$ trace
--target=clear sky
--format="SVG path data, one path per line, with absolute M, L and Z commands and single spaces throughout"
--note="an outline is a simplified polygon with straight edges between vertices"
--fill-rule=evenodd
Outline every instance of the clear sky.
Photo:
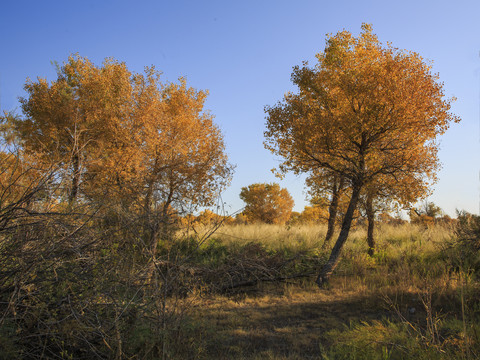
M 315 54 L 324 49 L 326 34 L 346 29 L 357 35 L 363 22 L 371 23 L 381 42 L 390 42 L 396 47 L 417 52 L 425 58 L 433 61 L 434 71 L 439 73 L 447 96 L 459 99 L 454 103 L 453 112 L 462 118 L 461 123 L 453 125 L 441 139 L 440 159 L 443 167 L 430 199 L 452 216 L 457 208 L 478 213 L 480 204 L 480 92 L 480 1 L 433 1 L 368 1 L 258 0 L 254 1 L 164 0 L 85 0 L 81 1 L 61 0 L 1 0 L 0 5 L 0 109 L 20 112 L 18 97 L 24 95 L 23 86 L 27 78 L 45 77 L 49 80 L 56 80 L 55 70 L 50 61 L 64 62 L 71 53 L 78 53 L 100 65 L 105 57 L 113 57 L 126 63 L 131 71 L 142 73 L 144 66 L 155 65 L 164 75 L 164 80 L 173 81 L 185 75 L 189 85 L 199 89 L 208 89 L 210 93 L 206 106 L 216 117 L 216 122 L 223 131 L 230 161 L 237 166 L 232 183 L 222 196 L 231 214 L 241 209 L 244 203 L 238 197 L 241 187 L 257 182 L 278 182 L 289 190 L 296 202 L 295 210 L 301 211 L 306 204 L 304 190 L 304 177 L 288 176 L 281 182 L 269 171 L 280 162 L 262 146 L 265 123 L 264 105 L 274 105 L 288 91 L 294 90 L 290 81 L 291 68 L 307 59 L 313 65 Z

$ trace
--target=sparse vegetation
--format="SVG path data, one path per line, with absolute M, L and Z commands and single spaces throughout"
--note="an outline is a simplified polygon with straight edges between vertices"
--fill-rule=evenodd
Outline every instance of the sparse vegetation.
M 452 243 L 457 244 L 456 230 L 439 225 L 429 228 L 411 224 L 396 226 L 381 224 L 377 234 L 379 251 L 373 258 L 366 255 L 366 229 L 358 226 L 352 234 L 344 256 L 327 290 L 317 290 L 312 285 L 314 277 L 298 279 L 280 279 L 274 286 L 269 282 L 260 282 L 228 295 L 210 294 L 194 311 L 198 319 L 203 319 L 205 326 L 214 326 L 217 334 L 211 341 L 209 358 L 288 359 L 314 358 L 319 359 L 451 359 L 456 358 L 475 359 L 479 354 L 478 322 L 480 318 L 478 274 L 469 267 L 459 267 L 455 265 L 461 255 Z M 230 249 L 254 242 L 264 249 L 263 257 L 279 254 L 302 254 L 303 270 L 307 276 L 327 259 L 328 254 L 317 252 L 327 226 L 284 227 L 268 225 L 223 227 L 216 236 L 216 243 Z
M 314 285 L 314 273 L 327 259 L 329 249 L 320 250 L 328 225 L 224 225 L 211 234 L 215 221 L 197 223 L 187 236 L 183 228 L 179 228 L 170 242 L 160 242 L 156 257 L 130 247 L 133 222 L 118 215 L 114 226 L 110 217 L 98 217 L 78 207 L 74 213 L 48 214 L 14 217 L 2 231 L 1 282 L 0 352 L 5 359 L 26 358 L 185 359 L 304 359 L 407 359 L 413 357 L 423 359 L 473 359 L 479 356 L 480 286 L 474 251 L 478 242 L 476 216 L 461 213 L 457 227 L 440 223 L 430 227 L 407 223 L 400 225 L 380 223 L 376 230 L 378 250 L 374 257 L 367 256 L 366 227 L 360 224 L 352 231 L 342 259 L 327 288 L 320 290 Z M 42 199 L 34 196 L 42 187 L 32 186 L 27 198 Z
M 168 238 L 161 238 L 154 254 L 149 246 L 140 247 L 145 218 L 118 211 L 106 211 L 84 204 L 64 207 L 48 194 L 51 186 L 59 187 L 48 175 L 38 178 L 29 175 L 37 169 L 22 167 L 11 156 L 2 177 L 4 186 L 0 216 L 0 359 L 91 359 L 226 359 L 366 359 L 451 358 L 474 359 L 480 355 L 480 289 L 478 269 L 478 216 L 461 213 L 457 226 L 443 222 L 428 226 L 406 223 L 399 225 L 380 223 L 376 229 L 377 253 L 367 256 L 367 228 L 359 223 L 351 233 L 342 258 L 327 288 L 320 290 L 314 285 L 314 274 L 328 259 L 328 249 L 321 249 L 328 224 L 308 225 L 236 224 L 210 212 L 178 219 Z
M 478 271 L 478 218 L 468 214 L 460 214 L 457 228 L 445 223 L 427 227 L 420 224 L 389 225 L 381 223 L 377 229 L 377 252 L 373 257 L 367 256 L 366 227 L 359 225 L 352 231 L 341 261 L 328 288 L 320 290 L 312 286 L 314 273 L 327 259 L 329 249 L 320 250 L 328 225 L 225 225 L 213 232 L 224 218 L 205 214 L 211 220 L 196 223 L 188 234 L 181 226 L 170 240 L 160 242 L 156 256 L 132 246 L 136 233 L 130 231 L 144 223 L 117 215 L 99 215 L 87 208 L 68 209 L 63 212 L 24 212 L 25 202 L 47 205 L 42 193 L 49 182 L 42 179 L 16 195 L 16 209 L 3 208 L 1 262 L 2 266 L 0 336 L 2 358 L 220 358 L 282 358 L 287 359 L 312 358 L 336 359 L 381 358 L 459 358 L 472 359 L 479 355 L 478 322 L 480 314 Z

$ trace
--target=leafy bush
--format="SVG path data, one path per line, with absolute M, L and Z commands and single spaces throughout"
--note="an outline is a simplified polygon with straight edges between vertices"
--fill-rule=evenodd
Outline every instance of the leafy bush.
M 459 212 L 457 225 L 455 231 L 455 235 L 453 239 L 450 243 L 450 248 L 446 255 L 448 255 L 455 268 L 460 268 L 466 271 L 473 271 L 478 273 L 480 269 L 480 216 L 464 212 Z
M 458 238 L 459 245 L 469 250 L 473 253 L 478 253 L 480 250 L 480 216 L 463 212 L 458 215 L 458 225 L 456 230 L 456 234 Z

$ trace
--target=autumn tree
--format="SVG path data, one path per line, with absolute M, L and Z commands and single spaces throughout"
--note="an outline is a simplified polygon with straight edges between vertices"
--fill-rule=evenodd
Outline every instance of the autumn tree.
M 149 211 L 154 207 L 160 205 L 160 219 L 168 219 L 168 207 L 172 206 L 178 210 L 187 204 L 198 206 L 211 206 L 220 193 L 229 183 L 233 167 L 228 163 L 222 135 L 219 128 L 214 124 L 212 115 L 203 108 L 208 93 L 202 91 L 198 91 L 187 86 L 185 80 L 181 79 L 179 84 L 169 84 L 163 87 L 157 98 L 150 99 L 155 110 L 144 113 L 141 117 L 146 119 L 142 122 L 142 130 L 147 141 L 142 152 L 142 158 L 145 194 L 145 208 Z
M 372 32 L 371 26 L 364 24 L 360 35 L 355 37 L 347 31 L 328 36 L 324 51 L 318 54 L 316 67 L 310 68 L 306 63 L 301 67 L 295 67 L 292 76 L 292 81 L 298 88 L 298 93 L 287 93 L 282 103 L 266 108 L 267 118 L 266 147 L 284 159 L 280 167 L 281 171 L 308 172 L 318 169 L 327 171 L 345 179 L 350 190 L 350 197 L 339 235 L 328 260 L 320 272 L 316 282 L 320 286 L 326 282 L 338 263 L 342 248 L 347 238 L 362 191 L 380 178 L 401 184 L 405 180 L 409 185 L 424 189 L 434 180 L 439 164 L 437 155 L 438 145 L 435 141 L 436 137 L 446 131 L 451 121 L 460 120 L 449 112 L 452 99 L 445 99 L 442 85 L 427 63 L 418 54 L 395 49 L 389 44 L 383 46 Z
M 411 223 L 420 224 L 426 227 L 432 226 L 438 219 L 442 218 L 444 214 L 442 209 L 432 202 L 426 201 L 420 206 L 416 207 L 411 206 L 409 214 Z M 449 216 L 444 220 L 448 222 Z
M 49 84 L 45 78 L 38 78 L 36 82 L 28 79 L 25 85 L 26 97 L 20 99 L 22 109 L 24 116 L 14 122 L 17 135 L 21 140 L 21 145 L 25 153 L 36 157 L 37 161 L 58 164 L 63 171 L 58 174 L 59 179 L 68 179 L 69 185 L 65 193 L 71 205 L 77 200 L 86 172 L 86 165 L 91 164 L 100 158 L 105 144 L 121 140 L 123 136 L 118 136 L 119 124 L 124 123 L 128 117 L 133 103 L 130 79 L 132 75 L 124 64 L 108 58 L 101 67 L 97 67 L 87 59 L 79 56 L 70 56 L 67 62 L 57 68 L 57 79 Z
M 272 224 L 284 224 L 290 218 L 294 204 L 293 199 L 285 188 L 280 188 L 279 184 L 274 183 L 270 184 L 262 183 L 257 183 L 241 188 L 240 197 L 246 204 L 245 208 L 243 212 L 249 221 L 253 222 L 257 221 Z
M 21 99 L 24 117 L 14 120 L 14 127 L 25 152 L 37 157 L 38 161 L 62 164 L 63 171 L 58 173 L 58 178 L 67 179 L 70 185 L 65 193 L 69 204 L 73 204 L 79 200 L 116 207 L 128 215 L 137 214 L 143 218 L 144 242 L 154 251 L 160 233 L 169 216 L 181 210 L 183 206 L 211 206 L 219 192 L 228 185 L 233 168 L 228 162 L 222 135 L 211 114 L 203 108 L 208 92 L 194 89 L 188 86 L 185 79 L 180 79 L 178 84 L 160 82 L 160 74 L 152 67 L 146 68 L 144 74 L 131 73 L 125 64 L 112 59 L 106 59 L 101 66 L 97 66 L 85 58 L 73 54 L 58 70 L 58 79 L 48 84 L 47 79 L 28 80 L 25 86 L 27 97 Z
M 328 219 L 328 209 L 324 206 L 315 204 L 311 206 L 305 206 L 303 211 L 300 213 L 293 211 L 287 224 L 295 225 L 300 224 L 305 225 L 303 224 L 314 225 L 323 224 L 327 223 Z
M 327 209 L 323 206 L 317 205 L 315 204 L 311 206 L 306 206 L 300 215 L 301 221 L 302 223 L 313 224 L 322 224 L 328 222 L 329 217 L 329 213 Z
M 443 210 L 438 206 L 432 202 L 428 201 L 425 201 L 421 206 L 417 208 L 413 208 L 413 211 L 418 215 L 425 215 L 433 218 L 437 218 L 442 216 L 443 214 Z

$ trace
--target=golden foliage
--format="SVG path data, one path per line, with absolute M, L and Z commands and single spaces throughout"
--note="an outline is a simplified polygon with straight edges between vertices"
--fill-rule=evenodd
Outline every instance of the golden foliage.
M 303 224 L 322 224 L 327 222 L 329 214 L 327 208 L 323 206 L 305 206 L 304 210 L 300 215 L 300 222 Z
M 64 164 L 64 172 L 59 176 L 71 182 L 67 192 L 70 201 L 87 200 L 104 201 L 108 198 L 120 202 L 124 207 L 142 209 L 148 213 L 154 205 L 165 209 L 174 204 L 185 203 L 196 205 L 210 205 L 219 192 L 229 183 L 233 167 L 228 164 L 222 134 L 213 121 L 213 116 L 202 108 L 208 92 L 196 90 L 187 86 L 185 79 L 180 79 L 179 83 L 164 84 L 160 82 L 160 74 L 153 68 L 146 68 L 144 75 L 129 72 L 125 64 L 112 59 L 106 59 L 101 66 L 96 66 L 87 59 L 74 54 L 58 71 L 58 79 L 49 84 L 45 79 L 28 80 L 25 87 L 28 96 L 20 100 L 25 118 L 15 121 L 15 126 L 25 151 L 45 161 Z
M 435 180 L 435 173 L 438 168 L 438 145 L 434 139 L 448 128 L 449 122 L 458 118 L 449 113 L 451 100 L 445 100 L 442 86 L 437 75 L 431 73 L 431 67 L 416 53 L 401 51 L 389 45 L 383 48 L 369 26 L 364 24 L 362 33 L 356 38 L 346 31 L 328 37 L 325 51 L 317 55 L 318 64 L 313 68 L 296 66 L 292 75 L 292 80 L 299 90 L 298 94 L 287 93 L 282 104 L 266 108 L 267 116 L 266 147 L 284 159 L 280 169 L 284 171 L 292 170 L 297 173 L 314 169 L 324 169 L 343 176 L 351 182 L 361 186 L 377 182 L 408 184 L 408 193 L 421 193 L 431 181 Z
M 189 214 L 182 218 L 182 225 L 187 226 L 192 226 L 199 225 L 209 227 L 222 224 L 226 225 L 230 225 L 234 224 L 235 220 L 231 216 L 221 215 L 214 212 L 210 210 L 206 209 L 198 214 L 198 216 L 193 216 L 195 215 Z
M 240 197 L 246 204 L 243 214 L 246 216 L 249 222 L 263 222 L 271 224 L 283 224 L 290 218 L 294 202 L 287 190 L 274 183 L 270 184 L 264 184 L 257 183 L 241 189 Z
M 37 176 L 36 172 L 25 164 L 17 154 L 2 152 L 0 152 L 0 211 L 3 212 L 10 207 L 14 206 L 30 192 L 35 185 L 32 185 L 34 180 Z
M 437 74 L 432 74 L 431 67 L 417 53 L 398 50 L 389 44 L 383 46 L 372 32 L 371 26 L 363 23 L 361 34 L 356 38 L 347 30 L 327 37 L 325 50 L 317 55 L 317 65 L 311 69 L 306 63 L 301 67 L 295 67 L 292 76 L 292 81 L 298 88 L 298 93 L 287 93 L 282 102 L 272 107 L 266 107 L 267 125 L 265 147 L 284 159 L 279 168 L 282 172 L 291 171 L 297 173 L 314 171 L 343 178 L 351 190 L 350 198 L 339 236 L 328 261 L 320 273 L 316 282 L 320 287 L 325 283 L 338 263 L 341 250 L 348 237 L 354 214 L 363 193 L 369 202 L 381 192 L 403 203 L 409 203 L 424 195 L 430 184 L 436 180 L 436 173 L 439 168 L 437 136 L 443 134 L 448 128 L 451 121 L 460 121 L 450 111 L 452 99 L 445 99 L 443 87 Z

